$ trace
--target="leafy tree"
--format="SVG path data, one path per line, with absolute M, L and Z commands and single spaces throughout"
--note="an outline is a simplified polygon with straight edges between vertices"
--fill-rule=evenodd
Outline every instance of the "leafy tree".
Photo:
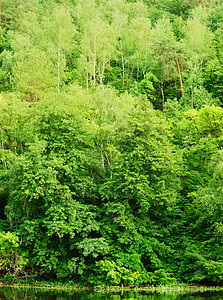
M 36 272 L 42 272 L 41 268 L 47 274 L 56 274 L 57 278 L 72 277 L 77 276 L 76 272 L 79 267 L 84 264 L 84 260 L 94 259 L 100 254 L 107 253 L 108 245 L 105 239 L 100 233 L 100 224 L 97 219 L 98 209 L 92 205 L 95 201 L 97 187 L 95 179 L 98 167 L 94 165 L 94 157 L 91 157 L 93 142 L 90 138 L 94 132 L 94 126 L 84 120 L 79 110 L 75 110 L 75 98 L 66 97 L 61 94 L 57 94 L 54 101 L 43 99 L 39 106 L 38 126 L 33 126 L 36 132 L 34 141 L 25 142 L 26 147 L 21 155 L 13 155 L 6 171 L 10 193 L 6 211 L 9 220 L 23 240 L 23 247 L 28 252 L 32 262 L 36 267 Z M 55 250 L 57 243 L 59 248 Z
M 222 84 L 222 77 L 221 62 L 216 58 L 214 59 L 209 61 L 206 66 L 203 73 L 204 86 L 207 91 L 211 94 L 213 98 L 217 98 L 222 104 L 222 96 L 221 92 Z
M 182 80 L 181 73 L 180 61 L 182 61 L 181 48 L 180 44 L 176 41 L 176 37 L 174 35 L 173 29 L 169 19 L 167 18 L 163 18 L 157 22 L 156 26 L 152 32 L 153 36 L 153 50 L 155 57 L 155 67 L 158 73 L 157 78 L 159 78 L 162 98 L 162 110 L 164 107 L 165 100 L 164 89 L 164 85 L 166 82 L 170 82 L 175 79 L 179 76 L 179 78 L 181 89 L 182 96 L 184 92 Z
M 15 83 L 17 87 L 17 89 L 26 93 L 35 101 L 35 104 L 37 108 L 37 105 L 38 100 L 46 90 L 49 90 L 55 87 L 56 78 L 53 74 L 53 65 L 48 59 L 45 53 L 41 52 L 37 49 L 32 49 L 23 60 L 18 62 L 14 70 Z
M 151 210 L 151 214 L 158 212 L 161 207 L 165 207 L 169 205 L 169 201 L 174 201 L 175 193 L 172 188 L 168 189 L 169 183 L 169 179 L 172 183 L 171 186 L 177 185 L 175 160 L 171 153 L 171 148 L 167 138 L 169 138 L 168 127 L 164 120 L 160 119 L 149 105 L 142 103 L 129 111 L 117 127 L 117 146 L 118 151 L 117 160 L 115 164 L 114 177 L 112 178 L 111 185 L 113 192 L 104 196 L 110 199 L 123 199 L 123 201 L 130 201 L 133 210 L 143 214 Z M 117 181 L 118 176 L 121 180 Z M 116 186 L 116 182 L 120 183 Z
M 204 91 L 202 96 L 204 97 L 204 95 L 208 97 L 203 88 L 203 79 L 202 79 L 204 67 L 209 59 L 213 57 L 215 51 L 213 45 L 213 35 L 205 24 L 200 21 L 198 17 L 194 16 L 192 19 L 188 19 L 184 30 L 185 32 L 185 36 L 181 41 L 183 46 L 184 52 L 188 62 L 188 70 L 185 71 L 186 75 L 187 86 L 189 87 L 191 99 L 191 106 L 196 105 L 196 93 L 198 94 L 198 100 L 199 98 L 199 91 L 202 90 Z M 208 103 L 211 104 L 211 102 Z
M 4 278 L 5 281 L 12 281 L 21 274 L 24 275 L 24 267 L 28 264 L 28 260 L 23 253 L 20 253 L 21 251 L 20 247 L 19 238 L 15 233 L 9 232 L 0 232 L 0 271 L 5 275 Z M 25 272 L 25 277 L 28 277 L 26 273 Z
M 82 51 L 80 59 L 80 64 L 84 66 L 85 71 L 86 75 L 86 84 L 87 90 L 91 77 L 93 82 L 92 85 L 94 89 L 99 77 L 99 83 L 102 84 L 105 70 L 111 58 L 113 58 L 115 54 L 115 36 L 112 27 L 108 24 L 98 17 L 93 18 L 85 29 L 81 44 L 81 49 Z
M 70 280 L 79 285 L 139 285 L 143 284 L 164 285 L 175 285 L 180 282 L 204 284 L 220 284 L 222 280 L 223 249 L 222 244 L 223 223 L 222 216 L 222 109 L 219 105 L 222 101 L 222 6 L 219 1 L 171 0 L 163 1 L 86 0 L 40 0 L 20 1 L 2 0 L 0 6 L 0 144 L 0 270 L 2 281 L 7 282 L 30 278 L 65 281 Z
M 109 1 L 108 6 L 110 12 L 111 10 L 110 16 L 109 14 L 108 19 L 110 19 L 111 25 L 114 29 L 116 34 L 117 42 L 117 48 L 118 52 L 117 54 L 121 57 L 122 79 L 122 87 L 124 86 L 126 73 L 125 67 L 126 51 L 127 51 L 126 46 L 127 48 L 126 41 L 126 32 L 129 19 L 130 9 L 129 4 L 121 0 L 116 0 L 118 1 Z M 112 71 L 113 73 L 113 68 Z
M 73 23 L 69 12 L 63 7 L 55 7 L 49 18 L 47 15 L 43 21 L 44 23 L 42 35 L 45 37 L 41 45 L 44 49 L 47 54 L 50 58 L 53 64 L 55 69 L 53 73 L 57 76 L 57 89 L 58 93 L 61 92 L 62 84 L 64 79 L 66 79 L 65 72 L 67 64 L 67 56 L 73 51 L 75 47 L 74 48 L 75 43 L 74 38 L 76 31 L 76 29 Z
M 136 18 L 138 19 L 133 19 L 129 27 L 128 33 L 129 37 L 129 42 L 133 45 L 132 48 L 136 50 L 134 51 L 133 49 L 133 54 L 128 58 L 130 65 L 131 65 L 137 69 L 141 69 L 144 78 L 145 78 L 146 73 L 151 57 L 150 58 L 151 52 L 151 23 L 149 19 L 145 18 Z

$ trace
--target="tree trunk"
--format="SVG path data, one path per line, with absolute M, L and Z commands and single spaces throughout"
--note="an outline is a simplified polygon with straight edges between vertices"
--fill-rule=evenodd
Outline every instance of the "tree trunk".
M 104 161 L 103 148 L 103 143 L 99 144 L 100 145 L 101 157 L 102 167 L 104 170 L 105 166 Z
M 146 70 L 146 65 L 144 69 L 144 66 L 142 64 L 142 69 L 143 77 L 145 80 Z
M 58 89 L 58 93 L 60 93 L 60 50 L 62 49 L 58 48 L 57 51 L 58 55 L 57 66 L 57 74 L 58 80 L 57 85 Z
M 106 62 L 105 58 L 103 58 L 103 62 L 101 72 L 100 69 L 100 64 L 99 67 L 100 81 L 100 85 L 104 84 L 103 83 L 103 77 L 105 69 Z
M 164 110 L 164 106 L 165 100 L 164 94 L 163 81 L 161 81 L 161 87 L 162 101 L 162 110 Z
M 86 51 L 85 51 L 86 65 L 86 88 L 88 92 L 88 84 L 89 80 L 88 67 L 88 59 Z
M 37 106 L 38 96 L 39 95 L 35 94 L 35 102 L 36 114 L 35 119 L 36 117 L 36 122 L 35 126 L 37 126 Z
M 94 90 L 96 87 L 96 57 L 97 53 L 96 48 L 96 39 L 95 37 L 94 44 L 94 50 L 95 50 L 94 54 L 94 58 L 93 62 L 94 64 L 94 68 L 93 72 L 95 73 L 93 74 L 94 80 Z
M 1 25 L 2 15 L 2 5 L 0 3 L 0 23 Z
M 124 80 L 125 74 L 125 70 L 124 57 L 122 52 L 122 71 L 123 75 L 122 73 L 123 77 L 123 87 L 124 85 Z M 120 45 L 122 51 L 122 42 L 120 37 Z
M 86 70 L 86 88 L 88 92 L 88 70 Z
M 19 24 L 19 33 L 21 33 L 21 24 Z M 19 4 L 19 8 L 21 5 L 21 1 Z M 19 18 L 19 22 L 21 22 L 21 18 Z
M 94 57 L 94 72 L 93 76 L 94 80 L 94 90 L 96 87 L 96 60 Z
M 176 62 L 179 76 L 181 89 L 182 97 L 184 94 L 184 92 L 182 78 L 180 68 L 178 60 L 176 58 Z
M 38 96 L 36 92 L 35 93 L 35 104 L 36 114 L 35 119 L 36 117 L 36 122 L 35 126 L 37 126 L 37 110 Z M 35 89 L 37 85 L 36 80 L 35 79 Z

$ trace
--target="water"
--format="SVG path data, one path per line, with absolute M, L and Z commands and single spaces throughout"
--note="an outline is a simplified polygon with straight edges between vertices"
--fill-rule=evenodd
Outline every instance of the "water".
M 223 299 L 223 292 L 213 293 L 208 292 L 200 293 L 182 294 L 174 292 L 170 292 L 166 294 L 151 293 L 141 292 L 130 292 L 118 293 L 98 292 L 82 290 L 80 291 L 76 291 L 72 290 L 68 291 L 59 290 L 35 289 L 36 288 L 28 289 L 23 289 L 7 287 L 0 287 L 0 299 L 27 300 L 66 300 L 116 300 L 128 299 L 131 300 L 182 300 L 203 300 L 207 299 L 212 300 Z

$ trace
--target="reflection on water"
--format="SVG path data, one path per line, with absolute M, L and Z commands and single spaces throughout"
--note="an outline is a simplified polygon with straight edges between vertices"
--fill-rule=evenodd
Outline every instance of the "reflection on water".
M 28 300 L 51 300 L 89 300 L 120 300 L 124 299 L 135 300 L 178 300 L 182 299 L 187 300 L 203 300 L 207 299 L 212 300 L 223 299 L 223 293 L 210 293 L 210 292 L 191 294 L 181 294 L 172 292 L 172 293 L 165 294 L 132 292 L 116 293 L 96 292 L 83 290 L 79 291 L 75 291 L 71 290 L 70 291 L 39 289 L 22 289 L 6 287 L 0 287 L 0 299 Z

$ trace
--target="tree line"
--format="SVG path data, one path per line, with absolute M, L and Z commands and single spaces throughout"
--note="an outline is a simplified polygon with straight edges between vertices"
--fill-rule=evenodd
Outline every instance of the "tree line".
M 0 276 L 2 281 L 21 281 L 46 280 L 63 281 L 85 285 L 119 285 L 164 284 L 175 285 L 180 283 L 221 284 L 223 276 L 223 194 L 223 151 L 222 66 L 223 62 L 222 41 L 223 6 L 220 1 L 208 0 L 127 1 L 121 0 L 60 0 L 2 0 L 0 6 L 0 183 Z

